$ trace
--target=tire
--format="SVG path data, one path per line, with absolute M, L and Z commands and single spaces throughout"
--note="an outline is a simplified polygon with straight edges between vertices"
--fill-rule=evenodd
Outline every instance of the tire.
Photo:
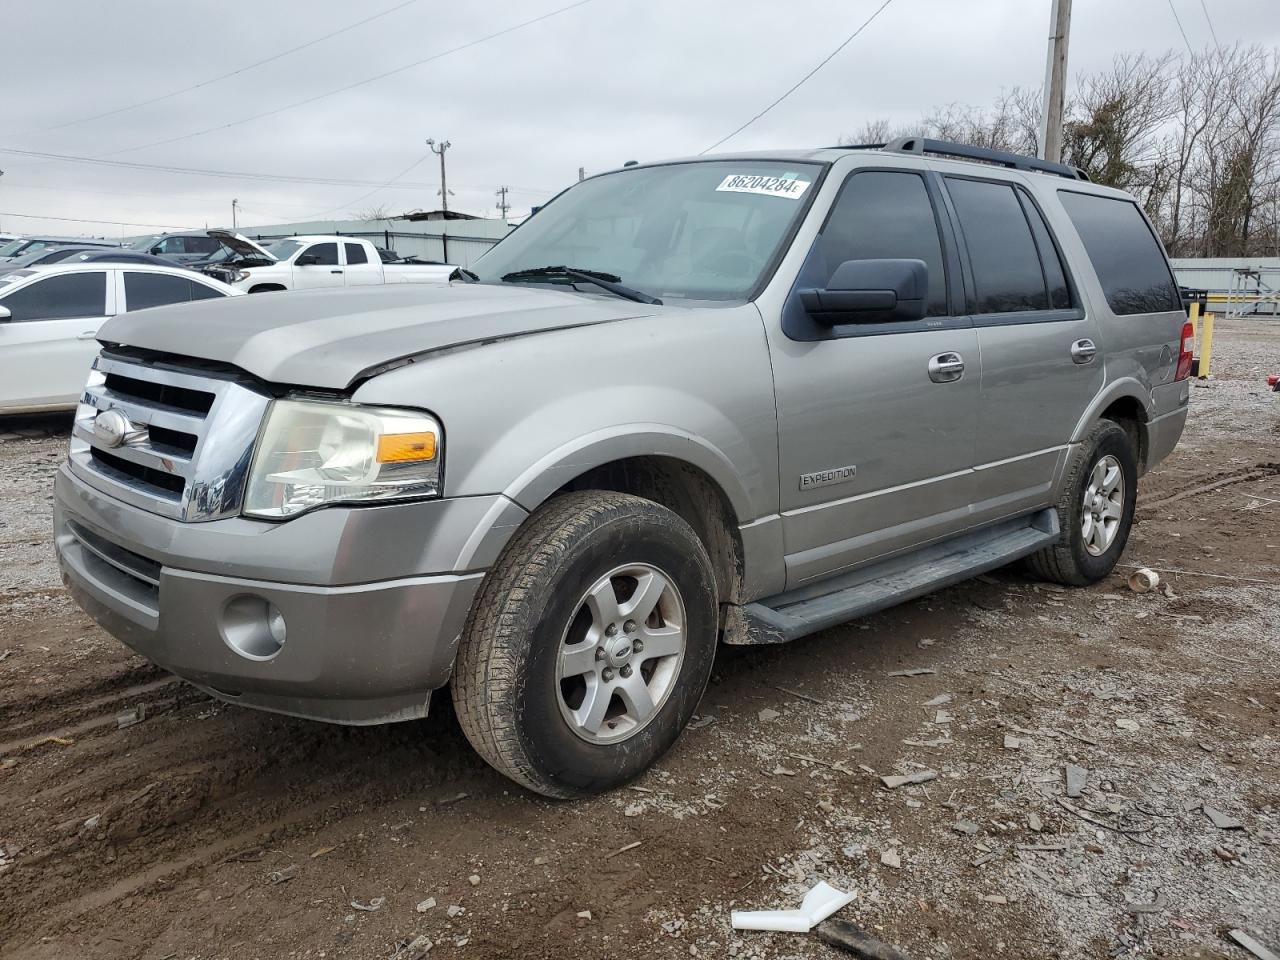
M 1077 448 L 1069 465 L 1056 508 L 1062 530 L 1059 542 L 1027 558 L 1027 567 L 1040 579 L 1065 585 L 1082 586 L 1098 582 L 1109 575 L 1123 553 L 1133 520 L 1137 489 L 1137 463 L 1132 441 L 1124 429 L 1113 421 L 1101 420 L 1094 427 Z M 1096 479 L 1108 473 L 1103 467 L 1118 466 L 1122 488 L 1108 495 L 1104 485 L 1094 487 L 1105 498 L 1101 501 L 1089 497 L 1092 506 L 1101 504 L 1103 513 L 1118 513 L 1113 531 L 1095 521 L 1089 528 L 1092 536 L 1086 541 L 1085 517 L 1086 497 Z
M 718 633 L 718 608 L 714 574 L 708 553 L 691 527 L 671 510 L 637 496 L 585 490 L 558 497 L 535 512 L 509 544 L 483 583 L 464 629 L 451 686 L 457 717 L 469 742 L 492 767 L 532 791 L 554 798 L 582 797 L 622 785 L 640 774 L 672 745 L 692 715 L 710 677 Z M 640 609 L 655 596 L 654 614 L 640 624 L 625 616 L 633 602 Z

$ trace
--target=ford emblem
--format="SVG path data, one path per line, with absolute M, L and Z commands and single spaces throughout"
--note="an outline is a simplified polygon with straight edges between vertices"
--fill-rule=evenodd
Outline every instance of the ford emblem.
M 108 448 L 117 448 L 124 444 L 129 435 L 133 430 L 133 426 L 127 417 L 118 410 L 113 409 L 101 412 L 93 419 L 93 431 L 95 436 L 102 445 Z

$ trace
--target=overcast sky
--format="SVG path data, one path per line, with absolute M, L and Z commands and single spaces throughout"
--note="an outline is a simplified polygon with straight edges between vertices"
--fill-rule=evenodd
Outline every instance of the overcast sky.
M 149 228 L 106 221 L 179 227 L 228 224 L 232 198 L 240 199 L 242 226 L 344 216 L 380 204 L 396 212 L 438 206 L 438 160 L 426 153 L 425 138 L 447 139 L 452 207 L 494 217 L 495 188 L 507 184 L 515 216 L 574 180 L 579 166 L 595 172 L 624 162 L 697 153 L 751 117 L 812 68 L 877 8 L 882 0 L 790 0 L 783 5 L 724 0 L 599 0 L 389 77 L 243 124 L 235 121 L 294 104 L 473 41 L 569 4 L 571 0 L 490 0 L 485 4 L 406 0 L 276 0 L 261 4 L 65 0 L 6 6 L 3 50 L 2 147 L 170 166 L 385 183 L 425 157 L 401 182 L 364 198 L 373 186 L 262 182 L 119 168 L 0 154 L 0 228 L 7 232 L 136 235 Z M 906 123 L 947 102 L 986 104 L 1004 89 L 1042 83 L 1050 0 L 894 0 L 875 22 L 791 97 L 720 150 L 827 145 L 877 117 Z M 1102 67 L 1119 51 L 1185 49 L 1168 0 L 1075 0 L 1069 64 L 1072 75 Z M 1280 0 L 1203 0 L 1220 42 L 1280 45 Z M 71 122 L 201 84 L 389 9 L 393 12 L 278 60 L 169 99 L 86 122 Z M 1171 0 L 1194 48 L 1212 42 L 1200 0 Z M 21 218 L 16 214 L 99 220 L 92 224 Z M 216 127 L 213 132 L 161 145 L 147 145 Z

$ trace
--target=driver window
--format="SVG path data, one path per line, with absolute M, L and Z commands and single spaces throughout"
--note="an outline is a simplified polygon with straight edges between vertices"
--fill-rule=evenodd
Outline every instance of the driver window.
M 319 243 L 311 246 L 305 250 L 303 255 L 315 256 L 317 265 L 338 265 L 338 245 L 334 243 Z
M 922 177 L 913 173 L 882 171 L 853 173 L 845 182 L 817 244 L 817 250 L 823 261 L 821 274 L 827 278 L 845 260 L 880 259 L 920 259 L 927 265 L 929 274 L 929 316 L 948 315 L 946 281 L 940 237 L 932 204 Z

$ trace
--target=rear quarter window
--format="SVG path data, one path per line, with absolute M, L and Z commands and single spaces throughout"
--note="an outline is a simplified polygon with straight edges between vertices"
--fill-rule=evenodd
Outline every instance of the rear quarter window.
M 1120 316 L 1181 310 L 1181 302 L 1171 270 L 1155 236 L 1136 204 L 1132 201 L 1069 191 L 1058 191 L 1061 201 L 1084 245 L 1111 311 Z

